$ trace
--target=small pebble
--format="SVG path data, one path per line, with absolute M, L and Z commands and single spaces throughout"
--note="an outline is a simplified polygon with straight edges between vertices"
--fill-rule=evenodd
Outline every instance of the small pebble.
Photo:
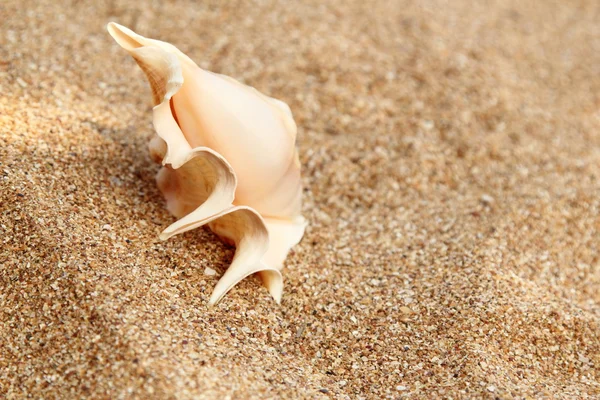
M 480 201 L 485 205 L 489 205 L 493 204 L 495 200 L 494 199 L 493 197 L 487 194 L 485 194 L 481 196 Z

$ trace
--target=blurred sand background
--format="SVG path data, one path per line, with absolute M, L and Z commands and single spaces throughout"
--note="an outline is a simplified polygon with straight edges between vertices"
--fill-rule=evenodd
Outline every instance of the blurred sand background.
M 596 1 L 357 1 L 30 1 L 2 0 L 0 8 L 0 398 L 172 399 L 330 398 L 339 399 L 420 398 L 485 399 L 600 398 L 600 4 Z M 212 309 L 206 305 L 212 289 L 234 253 L 204 228 L 161 243 L 157 234 L 173 221 L 153 180 L 157 169 L 147 154 L 146 142 L 152 136 L 150 91 L 141 70 L 104 30 L 114 20 L 147 36 L 171 42 L 207 69 L 232 76 L 290 104 L 299 127 L 298 141 L 305 185 L 304 214 L 310 222 L 306 235 L 286 260 L 284 301 L 278 307 L 255 277 L 245 280 Z M 206 266 L 217 270 L 217 276 L 204 275 Z

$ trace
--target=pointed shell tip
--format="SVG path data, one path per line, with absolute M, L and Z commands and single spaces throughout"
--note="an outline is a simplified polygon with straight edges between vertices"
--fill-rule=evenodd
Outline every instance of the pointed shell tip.
M 165 241 L 169 239 L 171 236 L 171 234 L 167 233 L 164 232 L 164 231 L 159 235 L 159 239 L 162 241 Z

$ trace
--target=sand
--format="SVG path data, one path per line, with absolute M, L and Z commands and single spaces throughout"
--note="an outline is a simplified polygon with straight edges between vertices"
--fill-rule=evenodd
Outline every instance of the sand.
M 198 2 L 192 1 L 108 2 L 3 0 L 0 11 L 0 398 L 207 399 L 299 398 L 331 399 L 493 399 L 600 398 L 600 28 L 600 4 L 596 1 L 314 1 Z M 162 243 L 157 234 L 173 221 L 153 180 L 157 169 L 145 146 L 152 134 L 150 90 L 140 69 L 104 30 L 108 21 L 116 21 L 148 36 L 172 42 L 207 69 L 232 76 L 290 104 L 299 127 L 298 143 L 305 187 L 303 211 L 310 223 L 305 236 L 286 261 L 284 302 L 278 307 L 256 277 L 248 278 L 213 308 L 206 306 L 212 289 L 234 254 L 208 230 L 200 229 Z M 215 277 L 204 273 L 207 267 L 217 270 Z

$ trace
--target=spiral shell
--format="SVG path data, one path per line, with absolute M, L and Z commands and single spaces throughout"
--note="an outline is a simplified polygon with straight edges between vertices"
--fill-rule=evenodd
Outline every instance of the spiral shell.
M 250 274 L 258 273 L 272 296 L 279 304 L 283 289 L 281 270 L 288 251 L 302 239 L 307 221 L 301 216 L 301 194 L 300 164 L 295 144 L 297 126 L 287 105 L 231 78 L 201 69 L 188 57 L 171 44 L 143 37 L 116 23 L 110 23 L 107 29 L 116 42 L 132 56 L 144 72 L 150 84 L 154 103 L 153 120 L 156 134 L 149 144 L 151 158 L 162 165 L 157 177 L 157 184 L 166 201 L 167 209 L 178 219 L 159 235 L 162 240 L 207 224 L 223 241 L 237 246 L 234 259 L 215 287 L 209 302 L 214 305 L 237 283 Z

